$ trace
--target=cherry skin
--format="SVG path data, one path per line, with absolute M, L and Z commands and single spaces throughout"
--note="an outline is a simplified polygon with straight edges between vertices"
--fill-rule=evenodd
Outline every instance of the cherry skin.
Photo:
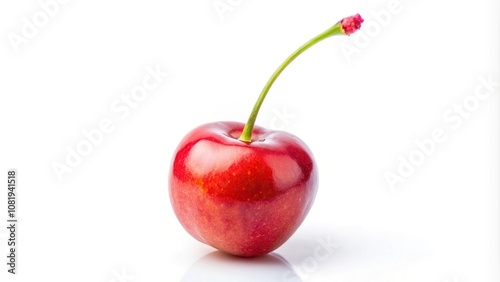
M 257 126 L 253 128 L 251 143 L 237 140 L 246 124 L 235 122 L 218 122 L 201 125 L 186 135 L 175 151 L 169 175 L 170 197 L 174 211 L 183 227 L 196 239 L 222 251 L 235 255 L 249 257 L 267 254 L 282 245 L 296 230 L 304 220 L 313 203 L 317 190 L 318 180 L 316 163 L 310 150 L 300 139 L 289 133 L 281 131 L 271 131 Z

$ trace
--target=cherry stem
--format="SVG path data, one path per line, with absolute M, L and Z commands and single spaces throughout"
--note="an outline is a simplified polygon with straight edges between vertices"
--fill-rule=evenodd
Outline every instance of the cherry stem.
M 346 34 L 342 26 L 341 21 L 340 21 L 334 25 L 330 28 L 310 40 L 304 44 L 300 47 L 287 58 L 276 70 L 269 79 L 264 87 L 257 100 L 253 108 L 249 118 L 239 138 L 240 141 L 247 142 L 252 142 L 252 133 L 253 129 L 258 113 L 263 102 L 272 85 L 285 68 L 296 58 L 302 53 L 317 43 L 329 37 L 336 35 L 344 35 Z

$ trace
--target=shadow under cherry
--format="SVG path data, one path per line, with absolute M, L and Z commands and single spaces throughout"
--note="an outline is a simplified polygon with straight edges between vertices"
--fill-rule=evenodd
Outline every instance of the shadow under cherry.
M 275 253 L 253 258 L 246 258 L 229 255 L 219 251 L 214 251 L 202 257 L 195 262 L 191 266 L 186 272 L 181 280 L 183 282 L 189 282 L 193 281 L 200 282 L 223 282 L 228 281 L 232 282 L 236 281 L 240 282 L 253 281 L 265 282 L 267 281 L 300 282 L 302 281 L 288 261 L 281 256 Z

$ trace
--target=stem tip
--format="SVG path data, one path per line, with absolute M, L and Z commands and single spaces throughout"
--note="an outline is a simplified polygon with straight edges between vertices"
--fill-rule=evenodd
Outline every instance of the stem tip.
M 359 14 L 355 14 L 357 15 L 350 16 L 343 19 L 340 22 L 343 30 L 346 35 L 349 35 L 355 32 L 360 29 L 361 25 L 364 21 L 364 20 Z

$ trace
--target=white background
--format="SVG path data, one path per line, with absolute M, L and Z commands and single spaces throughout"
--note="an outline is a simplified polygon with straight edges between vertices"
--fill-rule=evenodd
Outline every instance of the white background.
M 218 14 L 211 1 L 76 1 L 59 5 L 45 24 L 23 37 L 26 21 L 43 21 L 43 10 L 37 1 L 2 1 L 0 5 L 0 130 L 0 169 L 5 180 L 8 168 L 18 168 L 19 180 L 18 276 L 6 274 L 7 230 L 0 228 L 0 281 L 180 281 L 266 281 L 362 281 L 499 282 L 498 136 L 499 86 L 458 124 L 443 119 L 443 113 L 473 96 L 482 76 L 499 82 L 499 3 L 493 0 L 465 1 L 400 0 L 388 18 L 376 19 L 390 5 L 388 0 L 338 1 L 220 1 L 233 4 L 232 9 Z M 264 127 L 280 127 L 302 138 L 315 154 L 320 174 L 320 185 L 315 204 L 305 222 L 289 241 L 269 256 L 250 261 L 224 257 L 188 236 L 175 218 L 169 202 L 167 178 L 172 153 L 180 140 L 190 129 L 207 122 L 223 120 L 245 121 L 262 86 L 281 61 L 300 45 L 344 17 L 359 12 L 366 20 L 361 32 L 350 37 L 331 38 L 315 46 L 290 65 L 272 88 L 256 123 Z M 414 141 L 430 138 L 434 130 L 442 129 L 446 137 L 404 181 L 391 189 L 383 174 L 396 173 L 402 157 L 406 159 L 418 149 Z M 81 162 L 59 179 L 51 166 L 55 163 L 66 164 L 67 150 L 86 140 L 83 131 L 95 130 L 107 118 L 114 126 Z M 110 107 L 144 81 L 148 67 L 170 73 L 125 117 Z M 6 183 L 0 198 L 1 221 L 6 223 Z M 314 255 L 326 242 L 328 257 Z M 10 41 L 16 36 L 25 39 L 18 46 Z

